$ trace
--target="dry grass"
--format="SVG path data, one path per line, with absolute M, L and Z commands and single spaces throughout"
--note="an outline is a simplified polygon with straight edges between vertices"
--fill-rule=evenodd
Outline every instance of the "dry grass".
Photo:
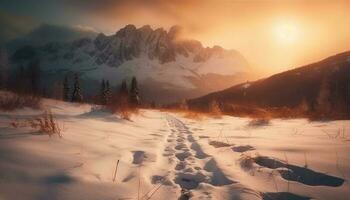
M 343 124 L 343 127 L 335 129 L 325 130 L 327 129 L 322 129 L 322 133 L 323 132 L 327 135 L 329 139 L 336 139 L 347 140 L 348 138 L 346 132 L 345 126 Z
M 205 119 L 208 115 L 208 113 L 200 112 L 199 112 L 188 110 L 177 108 L 161 108 L 160 111 L 165 112 L 175 113 L 180 115 L 188 119 L 196 120 L 197 121 L 201 121 Z
M 38 131 L 42 133 L 46 134 L 50 137 L 54 136 L 52 135 L 58 135 L 61 139 L 62 137 L 62 132 L 63 126 L 59 124 L 50 110 L 45 110 L 43 114 L 41 116 L 31 119 L 23 120 L 25 121 L 15 120 L 10 123 L 12 127 L 16 128 L 25 127 L 29 127 Z
M 217 118 L 221 118 L 222 113 L 222 109 L 220 105 L 217 101 L 212 101 L 209 106 L 209 113 L 211 117 Z
M 255 158 L 248 154 L 242 154 L 239 160 L 239 163 L 242 168 L 246 170 L 252 170 L 254 168 Z
M 113 113 L 119 114 L 122 119 L 131 120 L 131 116 L 134 114 L 138 114 L 139 112 L 138 106 L 134 106 L 129 103 L 127 97 L 117 97 L 108 105 L 105 107 Z
M 222 112 L 224 112 L 226 114 L 234 116 L 241 117 L 257 118 L 266 117 L 270 115 L 265 109 L 260 108 L 256 106 L 250 105 L 237 105 L 229 104 L 225 104 L 221 107 L 223 107 Z
M 41 105 L 41 98 L 37 96 L 29 95 L 21 95 L 8 92 L 4 93 L 1 93 L 0 96 L 0 110 L 5 111 L 11 111 L 22 108 L 27 107 L 35 109 L 40 109 Z
M 189 119 L 197 121 L 202 121 L 206 119 L 207 118 L 217 118 L 215 119 L 221 118 L 223 114 L 221 113 L 216 113 L 218 112 L 213 113 L 203 112 L 188 110 L 181 109 L 177 108 L 166 109 L 162 108 L 164 109 L 158 109 L 161 111 L 165 112 L 169 112 L 179 114 L 183 117 Z
M 206 116 L 207 115 L 202 113 L 190 111 L 184 111 L 183 113 L 183 117 L 187 118 L 188 119 L 197 120 L 195 121 L 200 121 L 204 120 L 204 119 Z
M 215 102 L 209 105 L 209 109 L 207 110 L 204 108 L 191 108 L 197 111 L 206 111 L 210 115 L 215 115 L 221 116 L 221 114 L 224 114 L 238 117 L 259 118 L 280 118 L 284 119 L 299 118 L 306 118 L 312 121 L 327 120 L 331 120 L 350 119 L 350 106 L 346 107 L 342 109 L 332 110 L 327 112 L 320 110 L 312 110 L 308 108 L 305 102 L 301 102 L 301 104 L 294 107 L 286 107 L 288 106 L 280 107 L 268 107 L 256 105 L 248 104 L 243 104 L 221 103 L 219 107 Z
M 270 119 L 266 117 L 264 118 L 260 118 L 252 119 L 248 124 L 248 126 L 254 127 L 258 127 L 267 126 L 270 124 Z
M 52 135 L 56 134 L 60 137 L 62 137 L 61 131 L 61 127 L 59 125 L 57 121 L 50 110 L 46 110 L 42 116 L 33 120 L 31 124 L 32 127 L 35 128 L 39 129 L 39 131 L 40 131 L 47 134 L 51 137 Z

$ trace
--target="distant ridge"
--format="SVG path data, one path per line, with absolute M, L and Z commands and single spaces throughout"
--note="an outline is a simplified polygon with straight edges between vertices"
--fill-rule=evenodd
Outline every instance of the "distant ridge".
M 235 113 L 234 106 L 256 106 L 262 108 L 296 108 L 304 104 L 309 112 L 314 112 L 323 111 L 350 114 L 350 50 L 327 58 L 318 62 L 277 74 L 257 81 L 239 84 L 227 89 L 209 94 L 201 97 L 189 100 L 187 105 L 194 110 L 209 111 L 211 102 L 215 101 L 219 103 L 224 111 Z

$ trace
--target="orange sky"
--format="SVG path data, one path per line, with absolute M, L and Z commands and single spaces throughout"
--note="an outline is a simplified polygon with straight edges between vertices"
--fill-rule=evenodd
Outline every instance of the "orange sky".
M 134 24 L 139 27 L 148 23 L 154 28 L 163 27 L 168 28 L 173 25 L 179 25 L 184 28 L 185 36 L 202 41 L 205 46 L 219 45 L 229 49 L 235 49 L 242 53 L 252 65 L 262 72 L 267 73 L 273 73 L 314 62 L 337 53 L 350 50 L 350 0 L 73 0 L 25 0 L 11 0 L 1 4 L 9 12 L 13 12 L 41 22 L 75 25 L 82 27 L 91 27 L 97 30 L 111 35 L 127 24 Z
M 174 24 L 178 24 L 184 27 L 187 36 L 197 39 L 210 46 L 217 44 L 227 48 L 235 49 L 241 52 L 253 66 L 258 67 L 261 71 L 272 73 L 303 65 L 343 51 L 350 50 L 350 1 L 336 1 L 296 0 L 290 1 L 286 0 L 254 1 L 247 0 L 233 1 L 226 0 L 218 1 L 184 1 L 179 0 L 170 2 L 158 1 L 152 1 L 148 3 L 137 1 L 122 1 L 107 9 L 96 10 L 91 17 L 92 25 L 106 32 L 111 33 L 125 24 L 131 23 L 139 26 L 150 24 L 154 27 L 168 27 Z

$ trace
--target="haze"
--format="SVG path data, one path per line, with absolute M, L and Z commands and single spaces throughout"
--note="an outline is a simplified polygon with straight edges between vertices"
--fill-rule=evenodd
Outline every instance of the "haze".
M 238 50 L 245 56 L 252 66 L 264 75 L 282 71 L 310 63 L 321 59 L 350 49 L 350 29 L 349 24 L 350 20 L 350 1 L 318 1 L 314 0 L 304 1 L 252 1 L 225 1 L 197 1 L 193 0 L 187 1 L 168 1 L 154 0 L 144 1 L 104 0 L 100 1 L 94 0 L 59 1 L 53 0 L 25 1 L 15 0 L 0 3 L 2 34 L 4 38 L 9 32 L 12 37 L 22 34 L 41 23 L 48 23 L 78 26 L 110 34 L 127 24 L 134 24 L 138 27 L 149 23 L 153 28 L 161 27 L 168 28 L 175 24 L 184 27 L 184 37 L 192 38 L 202 41 L 203 44 L 208 46 L 219 45 L 225 48 Z M 28 23 L 23 23 L 23 19 L 27 19 Z M 4 24 L 13 26 L 4 28 Z M 10 18 L 12 23 L 6 23 Z

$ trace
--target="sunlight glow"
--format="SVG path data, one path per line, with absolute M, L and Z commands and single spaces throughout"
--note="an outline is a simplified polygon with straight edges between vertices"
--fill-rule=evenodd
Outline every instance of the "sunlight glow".
M 275 37 L 278 43 L 285 44 L 291 44 L 295 43 L 299 39 L 298 36 L 298 30 L 296 26 L 290 23 L 282 23 L 276 25 L 274 32 Z

